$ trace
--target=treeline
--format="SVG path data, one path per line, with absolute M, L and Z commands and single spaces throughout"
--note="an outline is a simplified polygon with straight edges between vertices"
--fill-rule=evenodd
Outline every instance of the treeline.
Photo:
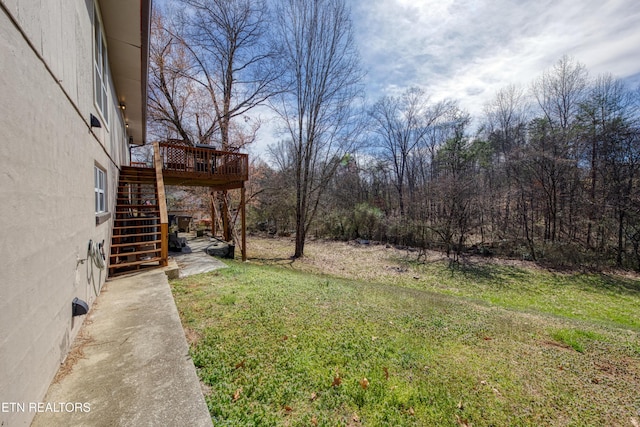
M 307 235 L 335 239 L 365 239 L 419 248 L 442 250 L 454 258 L 465 252 L 522 258 L 562 265 L 604 266 L 613 265 L 640 270 L 640 91 L 607 74 L 590 79 L 585 66 L 565 56 L 526 88 L 511 86 L 501 89 L 485 108 L 484 115 L 473 119 L 453 101 L 433 102 L 423 90 L 413 88 L 398 96 L 383 97 L 367 110 L 365 130 L 358 149 L 338 159 L 328 159 L 326 164 L 340 163 L 330 179 L 316 184 L 323 186 L 322 196 L 312 208 L 316 214 Z M 285 140 L 270 149 L 271 161 L 254 163 L 252 178 L 255 193 L 250 210 L 252 228 L 276 234 L 289 234 L 295 230 L 296 177 L 294 173 L 296 154 Z M 327 166 L 320 161 L 315 168 Z

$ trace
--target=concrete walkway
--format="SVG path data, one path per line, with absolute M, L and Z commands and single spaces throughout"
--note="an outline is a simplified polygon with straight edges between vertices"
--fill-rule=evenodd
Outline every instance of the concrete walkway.
M 44 402 L 76 402 L 84 404 L 82 411 L 38 413 L 32 427 L 74 426 L 213 426 L 192 361 L 189 356 L 187 343 L 165 273 L 161 269 L 148 272 L 108 281 L 89 314 L 68 358 L 73 363 L 69 374 L 61 375 L 50 387 Z
M 213 243 L 213 240 L 206 236 L 198 237 L 191 233 L 180 233 L 178 237 L 184 237 L 187 241 L 187 247 L 183 248 L 182 253 L 171 253 L 172 258 L 176 261 L 179 267 L 179 277 L 181 278 L 193 275 L 207 272 L 227 266 L 221 261 L 208 255 L 205 251 L 206 247 Z

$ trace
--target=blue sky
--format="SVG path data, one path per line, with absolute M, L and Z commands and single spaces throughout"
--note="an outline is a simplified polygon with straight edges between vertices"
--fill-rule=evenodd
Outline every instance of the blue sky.
M 566 53 L 585 65 L 592 76 L 607 72 L 621 78 L 629 78 L 640 84 L 640 3 L 636 0 L 433 0 L 347 0 L 351 7 L 356 38 L 367 75 L 366 84 L 369 100 L 374 101 L 383 95 L 394 95 L 413 85 L 422 86 L 434 99 L 451 98 L 459 100 L 461 106 L 476 116 L 481 115 L 483 104 L 491 99 L 499 88 L 514 84 L 526 87 Z
M 477 126 L 482 115 L 484 103 L 491 101 L 498 90 L 512 83 L 528 89 L 532 82 L 566 54 L 585 65 L 593 78 L 602 73 L 610 73 L 635 85 L 640 84 L 640 3 L 635 0 L 355 0 L 346 0 L 352 11 L 355 37 L 367 75 L 365 81 L 368 102 L 372 103 L 385 95 L 397 95 L 410 86 L 420 86 L 428 92 L 434 101 L 450 98 L 458 101 L 460 106 L 471 113 Z M 269 122 L 267 115 L 252 153 L 263 155 L 267 145 L 277 141 L 274 131 L 274 124 Z

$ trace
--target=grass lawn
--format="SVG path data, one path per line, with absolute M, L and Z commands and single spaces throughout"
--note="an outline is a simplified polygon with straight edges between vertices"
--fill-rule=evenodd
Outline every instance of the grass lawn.
M 206 398 L 215 426 L 430 426 L 603 425 L 640 426 L 640 291 L 637 279 L 613 275 L 555 273 L 525 265 L 474 261 L 452 270 L 442 259 L 430 259 L 426 264 L 415 263 L 415 257 L 385 247 L 360 247 L 337 243 L 309 243 L 305 260 L 291 262 L 284 254 L 293 250 L 288 240 L 250 239 L 250 263 L 231 262 L 227 269 L 175 281 L 171 284 L 191 347 L 191 354 L 206 390 Z

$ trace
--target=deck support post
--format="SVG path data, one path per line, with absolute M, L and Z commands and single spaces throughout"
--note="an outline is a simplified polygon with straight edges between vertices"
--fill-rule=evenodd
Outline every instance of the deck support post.
M 244 183 L 241 189 L 241 201 L 240 205 L 241 213 L 241 240 L 242 240 L 241 244 L 242 260 L 243 262 L 247 260 L 246 241 L 246 197 L 245 192 L 246 194 Z
M 222 206 L 221 211 L 223 231 L 224 240 L 228 242 L 232 240 L 233 238 L 231 231 L 230 217 L 229 212 L 228 198 L 228 194 L 227 190 L 224 190 L 219 193 L 222 199 Z
M 215 194 L 216 194 L 213 187 L 210 187 L 210 196 L 211 218 L 211 236 L 214 237 L 216 236 L 216 210 L 215 203 L 216 205 Z
M 169 229 L 165 190 L 163 176 L 163 163 L 158 142 L 153 142 L 154 154 L 154 166 L 156 178 L 157 194 L 157 204 L 159 208 L 161 232 L 161 257 L 160 266 L 168 266 L 168 239 Z

